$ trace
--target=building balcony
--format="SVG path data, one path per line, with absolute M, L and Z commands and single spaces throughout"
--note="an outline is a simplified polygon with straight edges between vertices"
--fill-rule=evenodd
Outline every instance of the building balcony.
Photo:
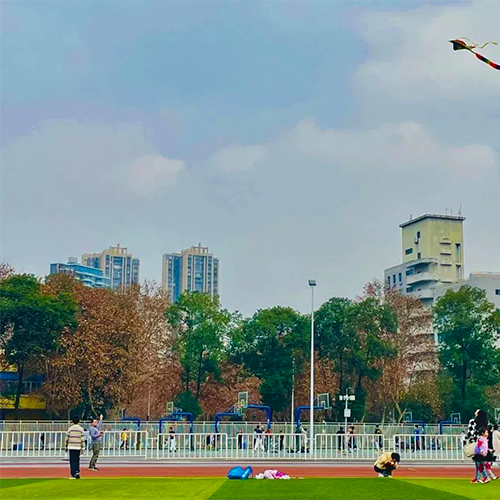
M 406 263 L 407 268 L 415 267 L 421 265 L 425 265 L 438 264 L 438 259 L 436 258 L 423 258 L 411 261 L 410 261 Z
M 436 282 L 440 280 L 439 279 L 438 277 L 435 273 L 429 272 L 420 272 L 422 273 L 417 273 L 410 275 L 406 276 L 406 281 L 408 285 L 412 285 L 421 282 L 425 282 L 432 281 Z
M 433 300 L 434 298 L 433 290 L 427 289 L 423 289 L 425 290 L 416 290 L 411 293 L 416 297 L 421 300 Z

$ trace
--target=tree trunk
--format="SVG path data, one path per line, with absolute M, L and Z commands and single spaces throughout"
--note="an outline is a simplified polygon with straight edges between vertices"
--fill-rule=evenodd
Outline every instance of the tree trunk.
M 203 360 L 203 351 L 204 350 L 200 351 L 199 360 L 198 373 L 197 380 L 196 399 L 197 400 L 199 400 L 201 385 L 202 372 Z
M 19 410 L 20 403 L 20 399 L 22 391 L 22 387 L 24 374 L 24 364 L 22 363 L 18 363 L 18 382 L 16 392 L 16 396 L 14 405 L 15 415 L 15 419 L 19 421 L 19 416 L 20 408 Z
M 341 352 L 339 352 L 339 390 L 340 394 L 343 394 L 344 384 L 344 378 L 343 361 L 343 357 Z
M 395 401 L 395 408 L 398 413 L 398 417 L 397 421 L 400 422 L 402 418 L 403 414 L 403 410 L 402 410 L 398 401 Z
M 462 372 L 461 389 L 461 393 L 462 403 L 464 403 L 466 398 L 466 394 L 467 374 L 467 363 L 465 360 L 462 365 Z
M 92 413 L 92 417 L 97 418 L 97 413 L 94 407 L 94 405 L 92 395 L 92 390 L 90 386 L 90 379 L 87 379 L 87 390 L 89 405 Z
M 189 392 L 189 387 L 190 377 L 189 368 L 187 367 L 185 368 L 186 380 L 186 384 L 185 391 L 186 393 Z

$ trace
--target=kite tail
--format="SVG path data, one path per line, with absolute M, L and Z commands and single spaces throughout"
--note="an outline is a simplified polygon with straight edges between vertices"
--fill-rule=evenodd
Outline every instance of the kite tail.
M 477 58 L 495 69 L 500 70 L 500 65 L 493 62 L 488 59 L 480 54 L 477 53 L 471 50 L 471 51 Z
M 477 48 L 482 49 L 486 47 L 486 46 L 490 44 L 494 45 L 498 45 L 499 44 L 495 41 L 492 41 L 484 43 L 483 45 L 479 45 L 478 43 L 474 42 L 473 41 L 466 37 L 460 37 L 459 40 L 466 40 L 472 44 L 467 48 L 472 49 Z

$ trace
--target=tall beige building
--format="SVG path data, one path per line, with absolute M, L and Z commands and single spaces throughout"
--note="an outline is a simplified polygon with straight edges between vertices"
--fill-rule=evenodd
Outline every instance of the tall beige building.
M 201 243 L 197 246 L 193 246 L 178 253 L 167 253 L 162 256 L 162 286 L 169 291 L 172 301 L 176 301 L 183 291 L 193 292 L 195 291 L 209 294 L 213 296 L 219 296 L 219 259 L 209 252 L 208 247 L 202 247 Z
M 434 294 L 433 290 L 437 285 L 454 283 L 463 280 L 464 272 L 463 222 L 466 217 L 448 215 L 426 214 L 409 220 L 401 224 L 402 232 L 402 264 L 386 269 L 384 274 L 387 285 L 397 289 L 402 293 L 415 295 L 427 306 L 431 306 L 434 301 Z
M 125 288 L 133 284 L 139 284 L 140 260 L 127 252 L 127 248 L 121 247 L 119 243 L 117 246 L 112 246 L 100 253 L 86 254 L 82 256 L 82 264 L 88 266 L 102 270 L 105 276 L 109 278 L 113 289 L 120 289 Z

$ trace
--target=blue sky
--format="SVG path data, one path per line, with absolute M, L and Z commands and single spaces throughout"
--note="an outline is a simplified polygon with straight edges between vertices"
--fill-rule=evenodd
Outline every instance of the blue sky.
M 1 34 L 2 256 L 21 270 L 46 274 L 48 263 L 120 243 L 142 259 L 142 278 L 161 279 L 161 254 L 203 242 L 221 258 L 223 304 L 246 313 L 278 303 L 307 308 L 306 278 L 317 277 L 320 300 L 335 295 L 355 296 L 364 283 L 400 261 L 399 224 L 409 216 L 462 205 L 467 218 L 465 252 L 469 270 L 500 270 L 500 196 L 499 152 L 500 80 L 495 71 L 463 53 L 453 53 L 447 39 L 465 35 L 483 42 L 498 36 L 499 6 L 494 2 L 165 2 L 161 1 L 7 2 L 2 2 Z M 488 47 L 484 54 L 500 60 L 500 50 Z

